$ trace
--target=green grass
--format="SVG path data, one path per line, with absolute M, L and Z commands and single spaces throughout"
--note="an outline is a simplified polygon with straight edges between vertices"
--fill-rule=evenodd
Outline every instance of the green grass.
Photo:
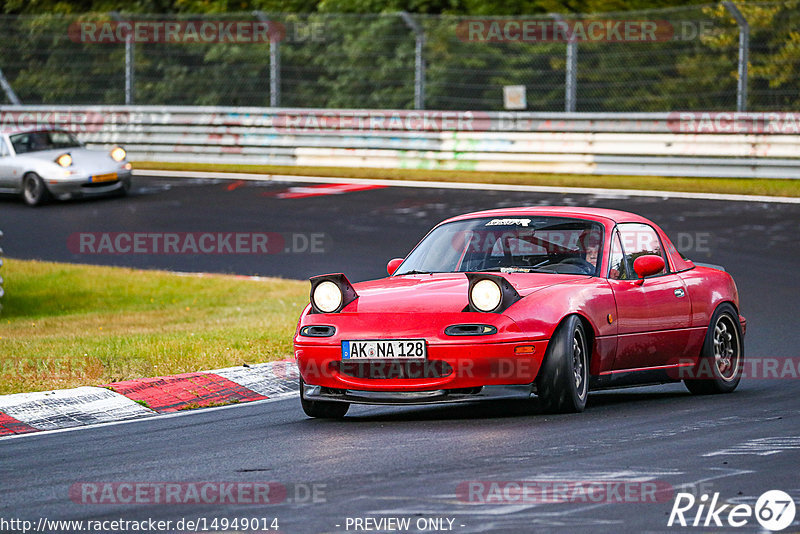
M 324 176 L 347 178 L 373 178 L 386 179 L 506 184 L 519 185 L 539 185 L 559 187 L 592 187 L 618 189 L 652 190 L 776 196 L 800 197 L 800 180 L 725 178 L 692 178 L 670 177 L 618 176 L 490 172 L 425 170 L 415 169 L 390 169 L 251 165 L 198 163 L 173 163 L 140 161 L 134 163 L 134 169 L 146 169 L 227 172 L 240 172 L 270 174 Z
M 270 361 L 291 356 L 293 335 L 297 319 L 308 298 L 308 283 L 278 279 L 255 281 L 220 275 L 205 277 L 183 276 L 166 272 L 6 259 L 2 272 L 6 293 L 0 318 L 0 394 L 104 384 L 115 381 L 196 371 Z

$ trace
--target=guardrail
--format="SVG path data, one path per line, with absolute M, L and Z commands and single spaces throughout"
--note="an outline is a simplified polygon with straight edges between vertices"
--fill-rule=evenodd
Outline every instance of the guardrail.
M 7 106 L 0 109 L 0 124 L 6 128 L 61 127 L 74 131 L 86 144 L 104 146 L 120 144 L 126 147 L 132 160 L 235 163 L 270 165 L 436 169 L 472 171 L 530 172 L 713 177 L 781 178 L 800 179 L 800 113 L 547 113 L 513 112 L 295 109 L 215 107 L 103 106 Z

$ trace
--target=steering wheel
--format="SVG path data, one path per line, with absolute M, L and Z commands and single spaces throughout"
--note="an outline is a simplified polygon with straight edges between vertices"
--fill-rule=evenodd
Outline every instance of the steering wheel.
M 585 272 L 582 274 L 588 274 L 586 275 L 594 274 L 595 270 L 595 266 L 589 262 L 582 258 L 578 257 L 569 257 L 557 263 L 564 264 L 573 265 L 582 269 Z

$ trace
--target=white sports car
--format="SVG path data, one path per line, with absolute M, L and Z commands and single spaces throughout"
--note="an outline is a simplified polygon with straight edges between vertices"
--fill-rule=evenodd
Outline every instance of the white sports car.
M 52 198 L 63 200 L 76 197 L 112 194 L 126 194 L 131 185 L 131 165 L 126 159 L 126 151 L 117 145 L 109 151 L 87 149 L 69 132 L 51 129 L 31 129 L 27 130 L 0 130 L 0 193 L 20 194 L 28 205 L 35 206 L 43 203 Z

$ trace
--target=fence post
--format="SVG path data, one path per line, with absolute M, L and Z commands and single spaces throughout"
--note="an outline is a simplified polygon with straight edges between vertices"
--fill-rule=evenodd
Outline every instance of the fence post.
M 425 65 L 423 55 L 425 36 L 423 28 L 413 19 L 409 13 L 404 10 L 399 13 L 404 23 L 415 33 L 415 83 L 414 106 L 417 110 L 425 109 Z
M 748 73 L 749 51 L 749 24 L 738 8 L 730 1 L 724 1 L 723 4 L 735 19 L 739 27 L 738 74 L 737 97 L 737 111 L 742 112 L 747 111 L 747 89 Z
M 279 36 L 270 27 L 268 32 L 270 37 L 269 48 L 270 53 L 269 72 L 270 96 L 270 107 L 280 107 L 280 47 Z M 271 25 L 269 20 L 262 11 L 253 11 L 259 22 L 263 22 Z
M 565 112 L 574 112 L 576 109 L 577 72 L 577 56 L 578 50 L 576 41 L 570 40 L 567 45 L 566 71 L 565 92 Z
M 0 85 L 5 93 L 8 99 L 12 104 L 17 106 L 21 105 L 21 102 L 10 84 L 7 80 L 0 68 Z
M 571 37 L 567 43 L 566 52 L 565 85 L 565 112 L 574 112 L 576 108 L 577 80 L 577 53 L 578 55 L 577 41 Z M 555 24 L 566 24 L 566 22 L 560 14 L 553 13 L 549 15 L 554 19 Z M 571 32 L 565 32 L 569 35 Z
M 125 43 L 125 105 L 132 105 L 134 101 L 134 49 L 133 32 L 129 30 Z M 118 22 L 123 20 L 118 11 L 112 11 L 111 14 L 112 18 Z

